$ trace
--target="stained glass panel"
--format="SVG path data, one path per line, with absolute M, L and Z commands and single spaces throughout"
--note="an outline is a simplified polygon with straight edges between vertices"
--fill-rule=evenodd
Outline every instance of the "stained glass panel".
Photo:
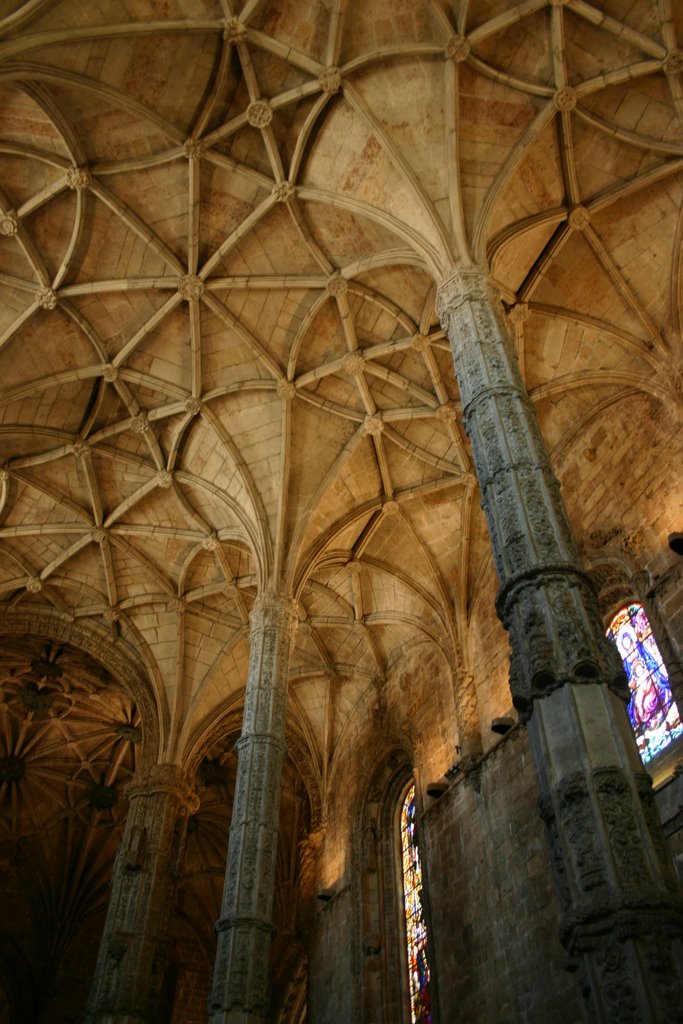
M 606 636 L 616 644 L 622 658 L 631 694 L 628 711 L 642 760 L 645 764 L 665 748 L 675 738 L 683 735 L 683 726 L 677 706 L 672 696 L 666 669 L 642 605 L 634 603 L 621 609 L 612 620 Z
M 431 1024 L 432 1020 L 429 993 L 430 972 L 427 955 L 427 933 L 422 896 L 422 872 L 417 840 L 415 789 L 413 784 L 407 792 L 402 808 L 400 824 L 402 855 L 403 881 L 411 1016 L 411 1024 Z

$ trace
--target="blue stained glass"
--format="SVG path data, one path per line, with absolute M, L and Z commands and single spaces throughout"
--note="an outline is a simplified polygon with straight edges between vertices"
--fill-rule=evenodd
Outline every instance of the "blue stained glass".
M 411 1024 L 432 1024 L 431 1007 L 429 993 L 430 970 L 427 954 L 427 933 L 422 896 L 422 871 L 417 841 L 415 787 L 411 784 L 402 806 L 400 825 L 402 853 L 403 883 L 411 1016 Z
M 683 735 L 683 726 L 677 706 L 673 699 L 665 666 L 645 612 L 642 605 L 634 603 L 621 609 L 612 620 L 606 636 L 616 644 L 622 658 L 631 694 L 628 711 L 642 761 L 646 763 L 663 750 L 676 738 Z

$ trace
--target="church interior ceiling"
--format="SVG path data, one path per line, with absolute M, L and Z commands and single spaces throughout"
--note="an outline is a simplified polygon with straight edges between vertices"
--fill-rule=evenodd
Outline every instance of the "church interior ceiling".
M 111 864 L 124 805 L 107 803 L 107 787 L 120 793 L 140 757 L 205 766 L 207 782 L 191 851 L 186 900 L 200 908 L 220 896 L 221 843 L 216 794 L 234 786 L 234 745 L 248 662 L 248 617 L 257 593 L 274 588 L 297 599 L 299 624 L 290 672 L 288 739 L 293 799 L 304 807 L 290 843 L 323 817 L 336 758 L 352 728 L 355 711 L 411 650 L 436 649 L 446 665 L 475 676 L 483 719 L 508 708 L 506 640 L 492 610 L 495 582 L 471 452 L 464 433 L 450 347 L 435 314 L 436 286 L 463 262 L 488 263 L 581 549 L 589 563 L 608 550 L 631 559 L 641 546 L 665 552 L 667 532 L 680 528 L 683 273 L 683 6 L 673 0 L 469 0 L 97 0 L 4 2 L 0 24 L 0 599 L 3 637 L 0 718 L 0 863 L 11 863 L 13 845 L 42 830 L 76 848 L 106 822 L 112 837 L 100 849 Z M 93 907 L 102 897 L 99 860 L 78 881 Z M 54 857 L 54 841 L 34 845 L 36 859 Z

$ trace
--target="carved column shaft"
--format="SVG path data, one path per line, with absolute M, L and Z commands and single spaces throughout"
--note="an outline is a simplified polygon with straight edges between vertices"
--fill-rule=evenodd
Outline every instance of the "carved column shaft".
M 157 765 L 133 781 L 126 790 L 130 803 L 124 834 L 114 864 L 111 896 L 93 984 L 86 1014 L 87 1021 L 99 1024 L 153 1024 L 160 1021 L 161 1000 L 169 954 L 169 931 L 173 910 L 176 882 L 184 854 L 188 817 L 199 806 L 196 794 L 186 783 L 183 771 L 177 765 Z
M 250 1024 L 264 1019 L 267 1009 L 267 981 L 269 950 L 273 930 L 272 909 L 277 847 L 282 767 L 285 754 L 285 718 L 289 656 L 296 622 L 292 603 L 276 597 L 268 597 L 258 602 L 251 615 L 250 656 L 242 734 L 238 744 L 238 767 L 230 835 L 221 917 L 217 923 L 218 946 L 210 1011 L 211 1024 Z
M 618 651 L 605 639 L 594 586 L 582 569 L 557 484 L 497 301 L 482 270 L 474 269 L 458 272 L 439 289 L 438 311 L 451 344 L 462 401 L 464 425 L 470 437 L 500 585 L 496 608 L 511 638 L 510 680 L 514 703 L 528 727 L 562 908 L 561 937 L 577 968 L 587 1021 L 631 1024 L 670 1019 L 671 1006 L 683 1006 L 676 979 L 680 977 L 682 916 L 674 876 L 655 810 L 648 776 L 643 773 L 625 710 L 628 693 Z

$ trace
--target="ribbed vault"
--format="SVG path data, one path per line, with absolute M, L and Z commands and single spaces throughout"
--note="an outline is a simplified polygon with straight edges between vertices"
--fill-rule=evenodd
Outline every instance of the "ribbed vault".
M 528 0 L 516 6 L 501 0 L 327 0 L 204 0 L 86 5 L 32 0 L 6 6 L 0 26 L 0 597 L 3 616 L 45 617 L 108 631 L 112 643 L 135 649 L 154 690 L 162 759 L 191 760 L 242 692 L 248 662 L 248 616 L 257 592 L 275 587 L 297 598 L 300 622 L 291 676 L 290 726 L 312 805 L 321 806 L 347 721 L 404 653 L 424 643 L 440 650 L 457 682 L 473 672 L 483 716 L 507 706 L 504 639 L 493 619 L 491 561 L 448 346 L 434 313 L 436 287 L 457 263 L 488 261 L 507 309 L 519 357 L 580 543 L 588 548 L 598 525 L 651 523 L 653 547 L 675 528 L 680 480 L 683 108 L 683 9 L 671 0 Z M 643 485 L 631 490 L 625 469 L 638 458 Z M 632 423 L 643 437 L 631 459 Z

